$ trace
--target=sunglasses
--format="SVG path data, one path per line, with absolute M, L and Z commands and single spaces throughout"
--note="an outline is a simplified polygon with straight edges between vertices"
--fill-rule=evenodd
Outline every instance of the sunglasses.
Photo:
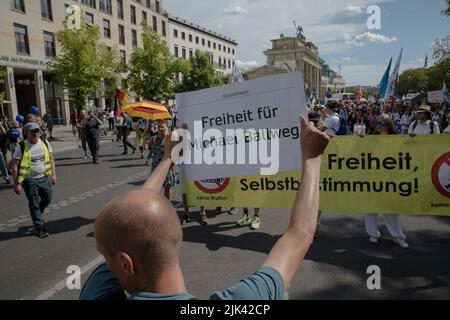
M 380 121 L 377 121 L 377 125 L 380 126 L 385 126 L 386 125 L 386 121 L 382 120 L 378 120 Z
M 40 133 L 40 129 L 33 129 L 35 130 L 31 130 L 31 133 Z

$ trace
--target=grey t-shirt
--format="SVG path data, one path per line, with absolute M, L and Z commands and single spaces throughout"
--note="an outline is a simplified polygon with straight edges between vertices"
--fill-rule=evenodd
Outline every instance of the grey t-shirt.
M 45 168 L 44 164 L 45 164 L 44 146 L 44 142 L 40 139 L 37 144 L 32 144 L 27 140 L 24 142 L 27 146 L 30 153 L 31 158 L 30 179 L 38 179 L 44 177 Z M 22 159 L 22 154 L 21 149 L 19 144 L 17 144 L 13 156 L 14 159 L 18 160 Z M 52 153 L 52 149 L 51 145 L 47 141 L 49 153 Z
M 220 292 L 216 292 L 210 296 L 210 300 L 279 300 L 283 299 L 284 291 L 284 283 L 280 273 L 275 269 L 267 267 L 263 267 L 249 277 L 242 280 L 238 283 Z M 125 295 L 120 285 L 113 275 L 107 268 L 106 263 L 103 263 L 93 272 L 87 281 L 80 295 L 80 300 L 101 300 L 124 299 Z M 190 300 L 195 297 L 189 293 L 169 294 L 158 294 L 147 292 L 140 292 L 132 295 L 127 299 L 134 300 Z

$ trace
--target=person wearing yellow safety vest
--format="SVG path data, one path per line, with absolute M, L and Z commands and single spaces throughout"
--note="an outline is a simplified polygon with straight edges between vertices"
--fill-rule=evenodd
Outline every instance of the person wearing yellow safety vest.
M 13 157 L 13 173 L 15 185 L 14 192 L 20 196 L 23 188 L 29 202 L 29 207 L 32 220 L 38 236 L 42 238 L 50 236 L 45 227 L 45 222 L 43 218 L 43 214 L 46 207 L 50 204 L 52 196 L 52 185 L 56 185 L 56 173 L 54 160 L 52 154 L 52 148 L 50 144 L 41 140 L 41 129 L 38 123 L 33 122 L 29 122 L 25 127 L 28 133 L 28 139 L 17 145 Z

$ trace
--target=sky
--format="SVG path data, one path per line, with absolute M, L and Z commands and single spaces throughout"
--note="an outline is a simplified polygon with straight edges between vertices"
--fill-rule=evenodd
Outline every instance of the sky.
M 239 67 L 256 67 L 266 64 L 266 58 L 262 51 L 271 48 L 271 40 L 279 38 L 281 32 L 287 36 L 294 36 L 296 32 L 293 21 L 302 26 L 307 40 L 318 45 L 320 55 L 337 73 L 341 64 L 341 74 L 346 80 L 348 86 L 359 85 L 378 85 L 392 56 L 394 64 L 401 49 L 404 48 L 401 71 L 411 68 L 423 67 L 427 52 L 429 65 L 433 65 L 431 46 L 434 39 L 443 38 L 450 34 L 450 17 L 442 16 L 441 11 L 445 8 L 446 0 L 229 0 L 165 0 L 164 5 L 165 9 L 175 15 L 230 37 L 238 42 L 237 54 Z M 368 15 L 367 10 L 372 4 L 380 8 L 380 29 L 368 29 L 367 20 L 372 20 L 372 12 Z

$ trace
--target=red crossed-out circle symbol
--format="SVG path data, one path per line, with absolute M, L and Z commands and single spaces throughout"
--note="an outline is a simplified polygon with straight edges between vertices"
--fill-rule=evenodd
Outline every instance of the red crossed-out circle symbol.
M 195 186 L 202 191 L 209 194 L 214 194 L 219 193 L 226 189 L 230 181 L 230 178 L 220 178 L 216 179 L 207 179 L 198 181 L 194 181 Z
M 445 197 L 450 198 L 450 152 L 448 152 L 437 159 L 433 166 L 431 176 L 432 174 L 432 181 L 434 186 L 439 193 Z

